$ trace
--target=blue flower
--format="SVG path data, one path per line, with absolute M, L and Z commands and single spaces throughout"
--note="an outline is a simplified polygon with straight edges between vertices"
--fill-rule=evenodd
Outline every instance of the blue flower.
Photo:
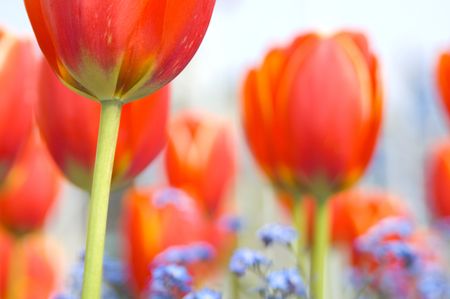
M 213 259 L 215 255 L 215 251 L 211 245 L 205 242 L 197 242 L 189 245 L 175 246 L 170 247 L 161 253 L 156 256 L 153 262 L 155 265 L 166 264 L 191 265 L 200 262 L 204 262 L 209 261 Z
M 379 245 L 373 248 L 373 253 L 377 260 L 381 262 L 390 257 L 393 257 L 403 262 L 403 266 L 407 269 L 413 269 L 416 264 L 418 257 L 415 248 L 409 244 L 405 242 L 393 240 L 383 244 L 379 244 Z
M 306 288 L 302 278 L 296 269 L 292 268 L 293 269 L 285 269 L 269 273 L 266 278 L 267 282 L 267 289 L 265 290 L 266 294 L 279 294 L 281 298 L 286 298 L 290 296 L 306 296 Z
M 291 246 L 292 244 L 298 237 L 297 231 L 293 227 L 277 224 L 270 224 L 266 225 L 258 231 L 258 235 L 260 239 L 264 244 L 266 246 L 270 246 L 274 244 L 279 244 L 285 246 Z
M 220 224 L 228 231 L 232 232 L 237 233 L 242 230 L 243 225 L 243 221 L 240 217 L 228 215 L 224 215 L 220 220 Z
M 380 242 L 384 239 L 389 236 L 397 236 L 400 238 L 406 238 L 410 236 L 413 232 L 414 228 L 412 223 L 408 219 L 397 217 L 390 217 L 380 221 L 374 226 L 363 236 L 359 238 L 356 242 L 356 247 L 359 251 L 366 252 L 370 252 Z
M 150 287 L 150 299 L 173 299 L 182 298 L 183 295 L 191 291 L 191 287 L 192 279 L 185 267 L 178 265 L 167 265 L 156 267 L 152 272 L 152 281 Z
M 122 262 L 115 260 L 106 258 L 104 259 L 103 268 L 103 275 L 104 281 L 110 284 L 115 285 L 122 285 L 127 283 L 127 278 L 125 272 L 125 268 Z
M 222 297 L 222 295 L 220 293 L 210 289 L 208 289 L 207 288 L 193 293 L 191 293 L 184 297 L 183 299 L 221 299 Z
M 127 279 L 122 262 L 106 257 L 105 256 L 103 266 L 102 298 L 107 299 L 112 299 L 119 298 L 121 293 L 123 295 L 130 293 L 126 285 Z M 75 264 L 71 270 L 70 277 L 68 283 L 67 290 L 63 293 L 59 294 L 54 298 L 65 299 L 79 298 L 81 296 L 84 271 L 84 252 L 80 256 L 79 261 Z
M 230 271 L 235 274 L 239 276 L 244 276 L 247 270 L 251 268 L 255 269 L 259 269 L 263 266 L 269 266 L 272 262 L 260 253 L 256 251 L 249 249 L 243 248 L 245 249 L 240 249 L 235 252 L 232 257 L 229 266 Z
M 167 187 L 162 189 L 155 192 L 155 196 L 153 198 L 153 203 L 156 207 L 161 208 L 162 208 L 169 205 L 173 205 L 178 206 L 186 203 L 187 194 L 183 191 L 179 189 L 170 187 Z
M 433 269 L 431 270 L 423 271 L 420 276 L 417 283 L 417 288 L 420 295 L 422 299 L 433 299 L 450 298 L 450 286 L 448 278 L 445 274 L 441 269 Z

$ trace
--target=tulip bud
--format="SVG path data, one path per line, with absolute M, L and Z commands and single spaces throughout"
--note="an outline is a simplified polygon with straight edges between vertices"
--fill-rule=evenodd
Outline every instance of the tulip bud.
M 41 49 L 55 72 L 64 83 L 79 93 L 96 100 L 112 100 L 129 101 L 144 97 L 165 85 L 181 72 L 194 55 L 204 36 L 210 20 L 215 2 L 214 0 L 153 1 L 127 0 L 84 0 L 78 1 L 56 0 L 25 0 L 26 9 Z
M 173 188 L 133 188 L 127 192 L 124 198 L 123 216 L 122 217 L 124 240 L 124 249 L 132 280 L 132 283 L 137 293 L 142 293 L 148 285 L 151 278 L 151 269 L 152 263 L 155 257 L 164 250 L 171 246 L 178 245 L 185 245 L 195 241 L 201 240 L 202 234 L 202 219 L 200 214 L 191 198 L 181 191 Z
M 22 233 L 42 228 L 52 207 L 57 199 L 62 181 L 59 172 L 48 154 L 44 144 L 43 145 L 36 131 L 34 132 L 20 154 L 12 169 L 0 189 L 0 223 L 15 232 Z
M 3 181 L 7 173 L 10 169 L 23 144 L 27 141 L 28 136 L 31 130 L 32 120 L 32 107 L 35 97 L 35 87 L 36 63 L 31 42 L 22 40 L 4 31 L 0 27 L 0 88 L 1 92 L 0 105 L 0 181 Z
M 27 235 L 21 239 L 13 240 L 7 235 L 3 235 L 5 232 L 0 231 L 0 260 L 2 263 L 0 269 L 0 298 L 28 299 L 48 299 L 56 292 L 61 283 L 62 271 L 61 267 L 62 257 L 61 251 L 58 245 L 44 235 L 36 234 Z M 9 239 L 9 242 L 7 250 L 3 247 L 5 238 Z
M 93 174 L 101 106 L 76 94 L 64 87 L 55 76 L 46 62 L 42 60 L 41 65 L 39 87 L 39 95 L 37 109 L 37 121 L 43 138 L 54 160 L 64 175 L 74 184 L 86 190 L 90 190 Z M 123 185 L 133 179 L 146 168 L 162 149 L 165 144 L 166 134 L 166 128 L 169 106 L 169 88 L 165 87 L 159 91 L 137 102 L 131 103 L 123 107 L 113 171 L 113 188 Z
M 450 140 L 445 140 L 435 146 L 428 160 L 426 175 L 427 175 L 427 200 L 430 211 L 434 220 L 448 222 L 450 215 Z
M 243 122 L 248 143 L 254 157 L 261 168 L 275 186 L 282 191 L 318 193 L 318 188 L 325 188 L 330 192 L 335 192 L 351 185 L 362 175 L 372 155 L 376 142 L 381 121 L 381 92 L 377 61 L 370 48 L 364 35 L 356 33 L 342 32 L 331 36 L 324 37 L 313 34 L 308 34 L 297 37 L 288 47 L 274 49 L 269 52 L 261 66 L 250 71 L 245 79 L 242 100 Z
M 204 115 L 188 112 L 180 114 L 173 119 L 170 126 L 168 143 L 165 155 L 166 172 L 170 185 L 185 190 L 196 200 L 205 214 L 213 218 L 223 211 L 226 199 L 229 194 L 231 186 L 236 174 L 236 151 L 232 133 L 229 127 L 223 122 L 217 120 L 211 116 Z

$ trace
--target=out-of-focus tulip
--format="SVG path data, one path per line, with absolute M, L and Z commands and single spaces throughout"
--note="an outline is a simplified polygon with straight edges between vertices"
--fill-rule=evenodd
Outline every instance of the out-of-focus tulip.
M 370 48 L 364 35 L 356 33 L 342 32 L 331 36 L 324 37 L 314 34 L 308 34 L 297 37 L 289 47 L 274 49 L 268 53 L 262 65 L 248 73 L 244 85 L 242 107 L 244 128 L 249 146 L 258 164 L 276 187 L 288 191 L 314 192 L 324 184 L 331 193 L 351 185 L 361 176 L 369 161 L 375 146 L 380 126 L 382 113 L 382 101 L 377 61 Z
M 62 275 L 61 266 L 61 252 L 59 247 L 53 241 L 42 235 L 38 234 L 32 234 L 10 243 L 9 252 L 1 250 L 0 244 L 0 260 L 8 261 L 2 265 L 0 274 L 7 273 L 5 277 L 0 277 L 0 281 L 6 283 L 1 285 L 0 292 L 1 298 L 28 299 L 48 299 L 56 291 L 60 284 Z M 4 238 L 0 235 L 0 241 Z
M 32 105 L 36 97 L 35 92 L 36 60 L 34 56 L 32 44 L 28 41 L 23 41 L 4 31 L 0 27 L 0 90 L 1 90 L 0 103 L 0 182 L 4 179 L 19 151 L 21 147 L 26 141 L 30 133 L 32 121 Z
M 65 88 L 59 81 L 53 73 L 46 62 L 42 61 L 40 74 L 39 95 L 37 110 L 37 119 L 41 134 L 48 147 L 50 153 L 59 167 L 68 179 L 79 187 L 89 190 L 92 180 L 99 124 L 100 106 L 95 103 L 76 94 Z M 166 87 L 138 102 L 131 103 L 123 107 L 122 118 L 120 127 L 113 172 L 113 188 L 121 185 L 131 180 L 147 167 L 164 146 L 166 137 L 166 128 L 169 106 L 169 88 Z
M 338 194 L 331 199 L 331 209 L 332 225 L 331 229 L 334 242 L 349 246 L 352 246 L 355 239 L 364 234 L 373 226 L 380 221 L 386 218 L 393 217 L 411 218 L 412 216 L 404 201 L 396 197 L 384 192 L 372 192 L 355 190 Z
M 440 92 L 442 101 L 446 110 L 448 116 L 450 117 L 450 52 L 442 53 L 439 59 L 437 67 L 437 80 L 439 92 Z
M 385 192 L 376 191 L 350 190 L 336 194 L 330 200 L 330 231 L 333 244 L 351 247 L 356 238 L 366 233 L 368 229 L 383 219 L 390 217 L 398 217 L 411 218 L 412 216 L 405 202 L 398 198 Z M 309 242 L 311 241 L 312 235 L 313 217 L 315 209 L 315 204 L 312 198 L 304 197 L 304 206 L 307 217 L 307 229 Z M 279 200 L 288 213 L 293 210 L 293 199 L 287 194 L 279 194 Z
M 426 172 L 427 176 L 427 198 L 429 203 L 429 207 L 436 220 L 450 220 L 450 140 L 446 140 L 438 144 L 433 150 L 429 158 Z
M 60 174 L 49 155 L 37 132 L 29 136 L 29 140 L 20 153 L 17 160 L 0 189 L 0 223 L 13 231 L 21 233 L 38 229 L 42 227 L 51 209 L 57 198 L 62 180 Z
M 26 9 L 41 49 L 56 73 L 68 86 L 88 97 L 99 100 L 119 100 L 128 101 L 142 97 L 153 92 L 173 79 L 189 62 L 198 48 L 204 36 L 211 17 L 215 2 L 214 0 L 187 0 L 183 1 L 153 0 L 142 1 L 134 0 L 85 0 L 77 1 L 55 0 L 25 0 Z
M 236 171 L 236 158 L 235 145 L 231 131 L 225 122 L 219 121 L 212 116 L 198 114 L 190 112 L 180 114 L 174 118 L 170 125 L 168 145 L 165 155 L 165 162 L 168 179 L 171 185 L 186 191 L 195 199 L 207 216 L 216 217 L 224 208 L 224 201 L 229 193 Z
M 0 227 L 0 266 L 1 264 L 0 271 L 0 298 L 6 298 L 6 286 L 8 282 L 9 270 L 8 264 L 11 258 L 11 254 L 13 245 L 13 239 L 7 232 L 7 231 Z
M 125 254 L 131 275 L 132 282 L 137 293 L 143 292 L 151 279 L 151 265 L 155 257 L 164 250 L 171 246 L 178 245 L 185 245 L 195 241 L 201 240 L 203 233 L 203 228 L 202 217 L 193 200 L 183 192 L 179 190 L 171 188 L 133 188 L 125 195 L 122 220 L 124 237 Z

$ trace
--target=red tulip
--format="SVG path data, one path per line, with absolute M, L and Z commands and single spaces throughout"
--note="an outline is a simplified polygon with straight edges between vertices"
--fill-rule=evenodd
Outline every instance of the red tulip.
M 43 61 L 41 66 L 38 104 L 37 109 L 37 120 L 43 137 L 53 158 L 61 170 L 70 181 L 89 191 L 92 180 L 99 124 L 100 106 L 95 103 L 76 94 L 65 88 L 57 79 L 51 71 L 46 62 Z M 147 167 L 162 149 L 165 143 L 166 135 L 166 127 L 169 105 L 169 89 L 166 87 L 138 102 L 125 105 L 123 109 L 113 172 L 113 186 L 122 185 L 131 180 Z
M 300 36 L 287 47 L 275 49 L 269 52 L 261 66 L 249 72 L 244 83 L 242 107 L 244 127 L 248 143 L 257 162 L 276 187 L 289 191 L 313 192 L 320 185 L 326 185 L 331 192 L 339 190 L 352 184 L 361 176 L 369 161 L 375 146 L 381 120 L 382 108 L 381 92 L 377 60 L 371 51 L 364 35 L 356 33 L 342 32 L 331 36 L 323 37 L 312 33 Z
M 437 78 L 438 88 L 441 95 L 442 101 L 449 117 L 450 115 L 450 52 L 444 52 L 439 58 L 437 69 Z
M 187 192 L 195 199 L 208 216 L 216 217 L 224 208 L 224 201 L 229 193 L 234 178 L 236 174 L 236 153 L 233 137 L 229 127 L 223 122 L 217 120 L 210 116 L 187 112 L 179 115 L 173 119 L 170 127 L 168 144 L 165 156 L 166 171 L 170 184 Z
M 427 190 L 428 195 L 427 197 L 430 209 L 436 220 L 444 220 L 450 218 L 450 140 L 447 140 L 437 145 L 432 152 L 427 164 Z
M 188 0 L 182 1 L 142 0 L 81 0 L 77 1 L 55 0 L 25 0 L 26 9 L 40 46 L 54 71 L 68 86 L 89 97 L 100 100 L 108 100 L 115 99 L 127 101 L 143 97 L 161 87 L 173 79 L 188 63 L 200 45 L 209 23 L 215 2 L 214 0 Z
M 123 220 L 124 234 L 125 254 L 131 275 L 133 284 L 137 292 L 143 292 L 151 279 L 151 271 L 150 266 L 154 258 L 164 250 L 171 246 L 180 245 L 186 245 L 195 241 L 201 240 L 203 233 L 202 229 L 203 225 L 200 214 L 192 200 L 181 191 L 170 188 L 133 188 L 125 195 L 122 222 Z
M 61 269 L 61 251 L 57 245 L 46 237 L 42 235 L 29 235 L 21 239 L 14 241 L 7 235 L 4 235 L 4 232 L 0 232 L 0 241 L 5 240 L 9 242 L 7 250 L 2 250 L 2 246 L 0 242 L 0 260 L 3 262 L 0 268 L 0 298 L 27 299 L 47 299 L 51 297 L 60 285 Z
M 61 183 L 61 177 L 58 171 L 41 141 L 37 133 L 31 135 L 27 144 L 23 149 L 9 174 L 0 189 L 0 223 L 14 231 L 19 232 L 25 232 L 38 229 L 42 227 L 51 209 L 57 198 Z
M 32 46 L 30 42 L 19 39 L 4 31 L 0 27 L 0 89 L 1 91 L 0 104 L 0 182 L 4 179 L 19 151 L 21 147 L 26 141 L 31 130 L 32 116 L 32 104 L 35 98 L 35 88 L 34 84 L 36 71 L 35 66 L 36 64 Z

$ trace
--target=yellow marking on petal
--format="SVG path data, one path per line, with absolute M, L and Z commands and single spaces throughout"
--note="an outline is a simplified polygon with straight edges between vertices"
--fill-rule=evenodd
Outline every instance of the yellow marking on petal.
M 154 91 L 154 87 L 147 88 L 143 93 L 140 89 L 143 88 L 145 89 L 145 85 L 150 81 L 154 73 L 156 61 L 156 57 L 149 57 L 146 62 L 142 62 L 142 67 L 148 69 L 145 73 L 139 80 L 135 85 L 128 90 L 120 91 L 120 94 L 117 94 L 117 96 L 127 102 L 140 98 L 147 95 L 146 91 Z

